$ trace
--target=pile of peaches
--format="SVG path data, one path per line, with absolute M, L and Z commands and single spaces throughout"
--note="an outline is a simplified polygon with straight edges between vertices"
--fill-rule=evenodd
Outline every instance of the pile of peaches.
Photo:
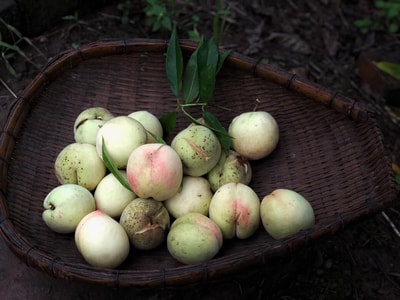
M 244 112 L 232 119 L 228 131 L 231 141 L 231 149 L 223 149 L 216 135 L 209 127 L 192 122 L 172 138 L 171 144 L 162 143 L 163 128 L 158 118 L 150 112 L 142 110 L 126 115 L 114 116 L 107 108 L 91 107 L 82 111 L 77 117 L 73 128 L 75 141 L 61 150 L 54 162 L 55 175 L 60 184 L 49 192 L 43 202 L 44 210 L 42 216 L 45 223 L 51 230 L 61 234 L 73 234 L 76 247 L 87 263 L 97 267 L 116 268 L 125 260 L 133 249 L 149 250 L 166 245 L 170 254 L 178 261 L 184 264 L 194 264 L 208 261 L 217 255 L 226 239 L 247 239 L 255 233 L 261 224 L 272 238 L 283 239 L 315 225 L 314 211 L 310 203 L 300 194 L 292 190 L 279 188 L 266 195 L 257 195 L 250 185 L 252 174 L 251 162 L 264 158 L 273 152 L 279 141 L 279 126 L 270 113 L 263 111 Z M 114 169 L 110 171 L 110 162 Z

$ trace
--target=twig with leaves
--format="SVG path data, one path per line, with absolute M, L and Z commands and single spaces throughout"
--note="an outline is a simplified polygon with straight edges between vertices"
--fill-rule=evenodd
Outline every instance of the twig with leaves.
M 218 45 L 213 37 L 206 41 L 202 39 L 195 50 L 190 57 L 185 66 L 182 51 L 179 42 L 176 27 L 174 26 L 168 46 L 166 57 L 166 73 L 172 92 L 176 96 L 178 107 L 189 120 L 190 122 L 207 127 L 215 133 L 225 151 L 229 151 L 231 143 L 231 138 L 227 131 L 213 114 L 205 109 L 212 97 L 214 91 L 217 75 L 221 69 L 224 62 L 231 51 L 226 51 L 220 54 L 218 50 Z M 107 168 L 121 183 L 125 187 L 131 191 L 129 184 L 112 161 L 110 157 L 103 141 L 102 146 L 102 153 L 103 159 Z M 171 133 L 176 124 L 177 112 L 173 111 L 165 114 L 160 118 L 165 134 Z M 200 122 L 187 111 L 187 107 L 200 107 L 204 123 Z M 149 132 L 157 142 L 166 144 L 163 140 L 150 132 Z
M 202 38 L 194 52 L 190 56 L 185 66 L 184 64 L 182 50 L 180 46 L 176 27 L 174 27 L 168 45 L 166 57 L 166 72 L 171 90 L 177 99 L 178 107 L 189 120 L 192 123 L 205 126 L 212 130 L 217 136 L 225 150 L 229 150 L 231 141 L 227 131 L 213 114 L 206 110 L 207 105 L 212 97 L 215 87 L 217 75 L 221 69 L 224 62 L 231 51 L 226 51 L 220 54 L 218 49 L 218 45 L 214 37 L 207 40 Z M 201 123 L 187 111 L 187 107 L 199 107 L 202 112 L 202 117 L 205 123 Z M 169 113 L 169 122 L 175 122 L 176 114 Z M 165 124 L 165 118 L 161 118 L 164 127 L 171 128 L 170 124 Z

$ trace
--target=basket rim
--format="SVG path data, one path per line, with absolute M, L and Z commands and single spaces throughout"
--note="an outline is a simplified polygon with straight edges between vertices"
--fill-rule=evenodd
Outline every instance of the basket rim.
M 231 258 L 233 266 L 228 270 L 221 268 L 219 259 L 196 265 L 186 265 L 171 269 L 143 271 L 111 269 L 111 270 L 98 269 L 90 266 L 69 264 L 37 248 L 24 238 L 14 227 L 7 211 L 7 183 L 5 179 L 1 184 L 0 205 L 0 234 L 10 249 L 28 265 L 41 270 L 57 278 L 71 279 L 114 286 L 171 286 L 210 280 L 225 275 L 229 275 L 234 270 L 244 266 L 239 263 L 244 257 Z M 83 61 L 102 56 L 123 54 L 140 51 L 166 52 L 168 41 L 164 40 L 142 39 L 130 39 L 128 40 L 104 40 L 95 42 L 78 49 L 67 50 L 52 59 L 25 89 L 12 107 L 0 137 L 0 171 L 3 178 L 7 178 L 7 172 L 17 137 L 30 110 L 35 104 L 35 99 L 59 74 L 73 68 Z M 301 77 L 274 66 L 262 63 L 261 59 L 256 60 L 232 51 L 226 59 L 226 63 L 246 72 L 265 78 L 331 108 L 357 122 L 371 121 L 370 114 L 358 101 L 348 98 Z M 266 252 L 262 249 L 256 250 L 250 260 L 246 255 L 246 266 L 253 266 L 260 263 L 265 263 L 268 255 L 286 254 L 307 246 L 310 242 L 328 234 L 332 234 L 342 229 L 349 223 L 355 221 L 354 214 L 341 214 L 337 220 L 316 231 L 305 231 L 302 238 L 297 237 L 289 238 L 280 242 L 279 246 Z M 181 39 L 180 43 L 183 51 L 190 52 L 195 50 L 197 43 Z M 390 185 L 393 190 L 393 204 L 396 198 L 394 182 Z M 358 214 L 358 218 L 368 215 L 365 210 Z M 191 276 L 181 277 L 190 271 Z M 387 168 L 386 173 L 390 174 L 391 169 Z M 383 205 L 378 210 L 384 210 Z M 279 251 L 285 248 L 285 252 Z M 96 275 L 95 279 L 90 275 Z

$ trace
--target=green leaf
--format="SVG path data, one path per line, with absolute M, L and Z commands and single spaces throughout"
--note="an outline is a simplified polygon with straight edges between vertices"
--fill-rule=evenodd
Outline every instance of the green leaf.
M 156 32 L 160 30 L 161 26 L 161 22 L 158 18 L 153 25 L 152 30 L 154 32 Z
M 400 174 L 396 174 L 395 176 L 395 180 L 398 185 L 400 186 Z
M 200 44 L 198 48 L 198 64 L 200 69 L 200 71 L 202 67 L 206 67 L 208 65 L 212 65 L 216 70 L 218 63 L 219 57 L 218 48 L 214 38 L 210 38 L 209 40 L 204 43 Z
M 219 57 L 216 73 L 217 74 L 218 74 L 222 67 L 224 62 L 231 52 L 231 50 L 226 50 L 228 51 L 224 51 Z
M 228 132 L 214 115 L 207 111 L 203 111 L 203 118 L 211 130 L 215 133 L 219 140 L 223 149 L 227 153 L 231 147 L 231 139 L 232 139 Z
M 172 23 L 169 17 L 165 17 L 161 19 L 161 21 L 162 27 L 168 30 L 172 30 Z
M 203 67 L 202 67 L 199 73 L 199 96 L 201 100 L 206 101 L 206 102 L 210 100 L 213 94 L 215 86 L 216 80 L 216 66 L 209 64 Z
M 13 26 L 9 24 L 2 18 L 0 18 L 0 22 L 5 26 L 6 26 L 9 31 L 15 34 L 18 38 L 22 38 L 22 35 L 19 30 L 18 30 Z
M 13 77 L 17 77 L 17 74 L 15 70 L 11 64 L 10 63 L 8 59 L 15 55 L 13 54 L 15 53 L 6 54 L 5 52 L 1 52 L 1 54 L 2 60 L 3 60 L 7 70 Z
M 218 0 L 217 3 L 217 9 L 215 14 L 213 18 L 212 26 L 213 30 L 213 35 L 218 46 L 220 43 L 225 29 L 225 25 L 228 17 L 230 13 L 230 6 L 228 3 L 228 8 L 224 9 L 222 5 L 222 1 Z
M 159 136 L 150 131 L 146 130 L 147 133 L 151 135 L 156 142 L 162 144 L 166 145 L 167 143 Z
M 164 134 L 167 135 L 171 134 L 171 133 L 174 129 L 176 125 L 177 113 L 176 111 L 172 112 L 169 112 L 165 114 L 159 118 L 161 124 L 163 128 Z
M 167 78 L 170 84 L 171 89 L 173 93 L 178 98 L 182 87 L 183 60 L 182 51 L 179 44 L 176 27 L 174 26 L 169 42 L 167 50 L 166 59 L 166 68 Z
M 199 79 L 199 96 L 201 100 L 208 101 L 211 97 L 213 93 L 215 85 L 216 79 L 216 73 L 219 57 L 218 48 L 215 42 L 215 38 L 210 38 L 210 39 L 198 47 L 198 57 Z
M 102 144 L 102 156 L 104 163 L 106 167 L 117 179 L 126 189 L 133 192 L 127 180 L 122 174 L 112 161 L 109 155 L 105 145 L 104 139 L 103 137 Z
M 379 70 L 380 70 L 390 75 L 398 80 L 400 80 L 400 65 L 386 61 L 382 61 L 378 62 L 375 62 L 375 64 Z
M 199 47 L 192 54 L 187 63 L 186 66 L 183 78 L 183 97 L 186 104 L 195 102 L 193 101 L 198 98 L 199 94 L 199 78 L 198 61 L 197 57 Z
M 8 53 L 2 52 L 2 56 L 7 60 L 11 59 L 15 57 L 15 52 L 12 52 Z
M 213 36 L 215 40 L 216 40 L 218 44 L 220 40 L 220 33 L 221 27 L 220 29 L 219 15 L 217 14 L 215 14 L 212 21 Z M 218 1 L 218 5 L 220 5 L 220 1 Z
M 4 59 L 4 61 L 6 68 L 10 74 L 14 77 L 17 77 L 17 73 L 13 67 L 7 59 Z
M 20 51 L 19 47 L 15 45 L 12 45 L 3 41 L 0 41 L 0 47 L 1 47 L 12 50 L 17 52 Z

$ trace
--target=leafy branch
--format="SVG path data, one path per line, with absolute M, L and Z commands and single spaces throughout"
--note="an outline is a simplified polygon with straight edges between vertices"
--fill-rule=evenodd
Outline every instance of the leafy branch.
M 168 81 L 169 81 L 171 90 L 177 98 L 178 107 L 189 120 L 193 123 L 206 126 L 216 134 L 225 150 L 229 150 L 231 140 L 227 131 L 213 114 L 205 109 L 211 99 L 214 92 L 216 82 L 216 78 L 225 60 L 231 51 L 226 51 L 220 54 L 218 49 L 218 45 L 214 37 L 206 40 L 202 37 L 195 50 L 191 55 L 184 66 L 182 50 L 179 44 L 179 40 L 176 27 L 174 27 L 169 41 L 166 56 L 166 72 Z M 199 107 L 202 112 L 202 117 L 205 123 L 201 123 L 185 109 L 189 107 Z

